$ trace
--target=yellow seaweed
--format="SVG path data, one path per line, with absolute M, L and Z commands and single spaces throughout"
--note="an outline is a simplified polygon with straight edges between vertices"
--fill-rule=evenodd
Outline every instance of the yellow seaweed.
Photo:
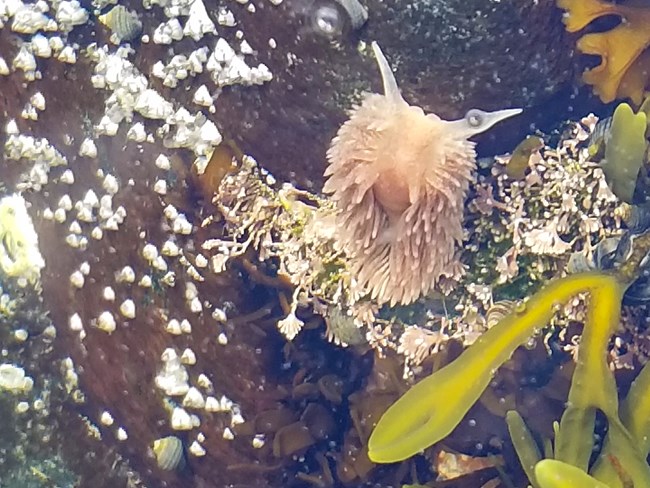
M 608 184 L 613 193 L 624 202 L 632 203 L 639 173 L 642 166 L 648 145 L 645 135 L 647 125 L 646 114 L 641 111 L 635 114 L 629 104 L 621 103 L 614 112 L 609 138 L 605 146 L 605 158 L 601 165 Z
M 572 275 L 553 281 L 544 287 L 523 306 L 516 309 L 484 334 L 455 361 L 421 381 L 409 390 L 383 414 L 368 442 L 369 456 L 373 462 L 386 463 L 401 461 L 432 445 L 448 435 L 457 425 L 487 387 L 494 373 L 511 355 L 516 348 L 528 340 L 535 330 L 544 327 L 553 315 L 556 306 L 564 303 L 577 293 L 604 290 L 615 291 L 614 295 L 619 298 L 622 288 L 614 276 L 591 272 Z M 603 321 L 599 319 L 600 314 L 612 318 L 612 300 L 603 295 L 602 303 L 593 299 L 590 320 Z M 600 326 L 594 334 L 603 334 L 611 330 L 608 323 L 605 332 Z M 609 400 L 602 398 L 596 402 L 606 404 Z
M 650 30 L 650 9 L 647 5 L 630 2 L 623 4 L 602 0 L 557 0 L 557 6 L 567 11 L 563 19 L 568 32 L 578 32 L 596 19 L 607 16 L 616 16 L 621 19 L 621 23 L 609 31 L 584 34 L 578 41 L 577 46 L 582 53 L 601 56 L 601 64 L 583 73 L 583 80 L 592 86 L 603 102 L 608 103 L 617 98 L 630 98 L 635 105 L 639 105 L 650 83 Z
M 534 440 L 523 419 L 518 412 L 513 410 L 506 413 L 506 421 L 511 439 L 523 469 L 534 488 L 541 488 L 536 479 L 534 472 L 535 466 L 539 463 L 542 458 L 537 445 Z
M 647 363 L 633 382 L 625 399 L 621 404 L 620 417 L 623 423 L 627 428 L 637 444 L 640 451 L 646 456 L 650 451 L 650 394 L 650 363 Z
M 590 304 L 581 342 L 566 409 L 562 417 L 555 445 L 555 458 L 586 470 L 593 447 L 593 434 L 596 410 L 600 409 L 609 418 L 618 418 L 618 405 L 615 381 L 606 361 L 607 345 L 610 337 L 618 326 L 622 296 L 624 289 L 614 277 L 607 280 L 602 280 L 598 286 L 591 288 Z
M 557 460 L 546 459 L 538 463 L 535 467 L 535 476 L 541 488 L 609 488 L 607 485 L 597 480 L 578 468 Z

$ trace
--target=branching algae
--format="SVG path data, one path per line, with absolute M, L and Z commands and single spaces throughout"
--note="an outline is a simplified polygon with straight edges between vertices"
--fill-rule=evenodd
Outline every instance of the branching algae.
M 534 332 L 547 324 L 557 308 L 579 293 L 589 293 L 588 312 L 566 409 L 556 430 L 554 447 L 547 443 L 544 460 L 519 414 L 510 411 L 507 420 L 514 444 L 526 473 L 535 488 L 650 487 L 650 469 L 645 459 L 650 449 L 650 399 L 647 394 L 650 389 L 650 368 L 644 368 L 632 387 L 626 401 L 622 403 L 620 415 L 615 381 L 606 361 L 608 341 L 619 324 L 622 295 L 627 287 L 636 277 L 640 264 L 650 250 L 650 232 L 634 237 L 631 253 L 614 273 L 592 272 L 577 274 L 554 280 L 484 334 L 456 360 L 415 385 L 385 412 L 369 439 L 369 458 L 375 462 L 388 463 L 404 460 L 443 439 L 455 428 L 488 386 L 495 372 L 511 355 L 518 346 L 524 344 Z M 600 456 L 589 471 L 589 461 L 594 445 L 593 430 L 598 409 L 607 417 L 609 428 Z

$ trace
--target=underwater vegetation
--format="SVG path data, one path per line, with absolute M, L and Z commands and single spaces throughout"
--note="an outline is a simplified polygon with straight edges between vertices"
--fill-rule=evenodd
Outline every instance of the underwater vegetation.
M 543 463 L 537 447 L 517 412 L 509 412 L 507 420 L 516 450 L 532 484 L 540 488 L 599 485 L 591 483 L 587 471 L 610 487 L 629 486 L 647 487 L 650 482 L 650 469 L 645 460 L 648 451 L 645 447 L 649 434 L 645 402 L 638 400 L 647 395 L 648 366 L 638 377 L 619 413 L 618 398 L 614 377 L 607 363 L 607 346 L 611 336 L 619 325 L 622 296 L 627 286 L 638 277 L 639 268 L 650 250 L 650 232 L 634 236 L 630 252 L 613 273 L 591 272 L 572 275 L 552 281 L 485 333 L 456 360 L 415 385 L 385 412 L 368 441 L 369 459 L 382 463 L 396 462 L 414 455 L 449 435 L 487 387 L 497 369 L 536 331 L 544 327 L 562 304 L 578 293 L 589 293 L 588 309 L 566 408 L 559 424 L 555 428 L 555 440 L 552 450 L 548 441 L 546 456 L 556 460 Z M 590 469 L 590 459 L 594 445 L 594 430 L 597 412 L 602 412 L 607 418 L 609 429 L 598 459 Z
M 201 0 L 67 1 L 0 0 L 0 126 L 0 175 L 0 341 L 2 353 L 0 408 L 0 486 L 11 486 L 3 474 L 16 472 L 16 486 L 77 484 L 81 487 L 262 487 L 396 486 L 431 479 L 420 458 L 389 467 L 376 465 L 367 458 L 367 440 L 380 414 L 408 387 L 401 376 L 418 375 L 441 356 L 447 360 L 511 310 L 513 290 L 530 290 L 558 271 L 569 252 L 618 230 L 609 224 L 614 206 L 596 171 L 537 143 L 522 152 L 517 182 L 509 180 L 500 161 L 484 167 L 457 200 L 469 246 L 459 258 L 469 269 L 450 297 L 421 297 L 411 309 L 383 312 L 368 298 L 358 301 L 348 256 L 335 244 L 334 202 L 316 195 L 323 176 L 325 149 L 347 110 L 378 77 L 371 40 L 385 47 L 410 107 L 460 121 L 468 107 L 547 106 L 549 98 L 572 80 L 570 42 L 553 0 L 493 2 L 481 17 L 473 15 L 483 0 L 428 2 L 416 13 L 399 2 L 360 0 L 367 13 L 348 10 L 354 35 L 319 37 L 311 20 L 321 2 L 262 0 L 205 2 Z M 511 377 L 527 376 L 526 359 L 545 355 L 542 344 L 513 367 Z M 486 437 L 506 439 L 505 423 L 485 422 Z M 514 133 L 530 127 L 518 117 L 492 128 Z M 245 143 L 245 155 L 225 150 L 229 139 Z M 202 168 L 206 162 L 222 157 L 224 166 Z M 491 131 L 486 133 L 504 149 L 510 145 Z M 33 461 L 44 457 L 59 460 L 55 466 Z M 436 306 L 446 300 L 449 317 Z M 553 108 L 546 118 L 563 118 Z M 444 123 L 430 116 L 432 127 Z
M 635 113 L 629 105 L 623 103 L 618 105 L 611 119 L 611 125 L 605 150 L 604 159 L 601 165 L 606 179 L 611 190 L 622 202 L 633 203 L 640 171 L 647 157 L 648 142 L 646 136 L 648 125 L 646 114 L 642 112 Z
M 647 2 L 631 1 L 623 4 L 602 0 L 558 0 L 556 4 L 567 12 L 563 19 L 569 33 L 580 31 L 596 20 L 609 16 L 614 16 L 620 19 L 620 23 L 608 31 L 587 33 L 580 38 L 577 43 L 578 50 L 586 54 L 601 56 L 601 63 L 595 67 L 584 72 L 583 79 L 586 83 L 592 85 L 595 92 L 605 104 L 619 98 L 629 98 L 637 106 L 641 104 L 644 94 L 650 87 L 650 28 L 650 7 Z

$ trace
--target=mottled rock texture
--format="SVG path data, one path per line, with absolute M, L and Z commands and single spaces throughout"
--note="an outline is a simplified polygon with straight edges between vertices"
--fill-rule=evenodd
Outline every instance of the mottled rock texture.
M 237 116 L 216 118 L 226 134 L 259 159 L 261 163 L 282 178 L 294 178 L 299 184 L 321 186 L 326 147 L 348 111 L 364 91 L 381 91 L 380 77 L 369 47 L 371 39 L 379 43 L 396 73 L 397 80 L 406 100 L 448 119 L 461 117 L 470 107 L 491 110 L 509 107 L 524 107 L 525 114 L 490 131 L 479 139 L 482 152 L 507 152 L 531 130 L 531 124 L 546 128 L 568 117 L 575 108 L 574 81 L 581 71 L 573 57 L 574 38 L 566 33 L 553 0 L 525 1 L 446 0 L 383 2 L 372 0 L 362 2 L 368 7 L 369 20 L 361 30 L 329 40 L 314 27 L 313 17 L 320 4 L 310 0 L 285 0 L 278 9 L 264 6 L 255 14 L 241 17 L 244 31 L 260 52 L 258 58 L 269 65 L 275 77 L 273 82 L 258 88 L 226 88 L 219 99 L 220 112 Z M 278 45 L 276 50 L 265 47 L 269 36 L 274 37 Z M 360 39 L 369 45 L 362 53 L 357 48 Z

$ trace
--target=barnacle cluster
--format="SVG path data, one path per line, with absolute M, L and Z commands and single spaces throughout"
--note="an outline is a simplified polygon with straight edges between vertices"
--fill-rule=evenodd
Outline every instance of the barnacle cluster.
M 620 22 L 617 26 L 603 32 L 594 32 L 583 35 L 578 41 L 577 46 L 580 51 L 586 54 L 601 56 L 601 63 L 583 74 L 583 80 L 594 87 L 595 92 L 603 102 L 610 102 L 618 98 L 629 98 L 637 105 L 641 104 L 644 94 L 650 87 L 650 32 L 647 27 L 650 22 L 650 9 L 645 2 L 631 2 L 621 3 L 604 0 L 558 0 L 557 5 L 566 11 L 564 22 L 568 31 L 573 32 L 580 31 L 601 17 L 612 16 L 619 18 Z

